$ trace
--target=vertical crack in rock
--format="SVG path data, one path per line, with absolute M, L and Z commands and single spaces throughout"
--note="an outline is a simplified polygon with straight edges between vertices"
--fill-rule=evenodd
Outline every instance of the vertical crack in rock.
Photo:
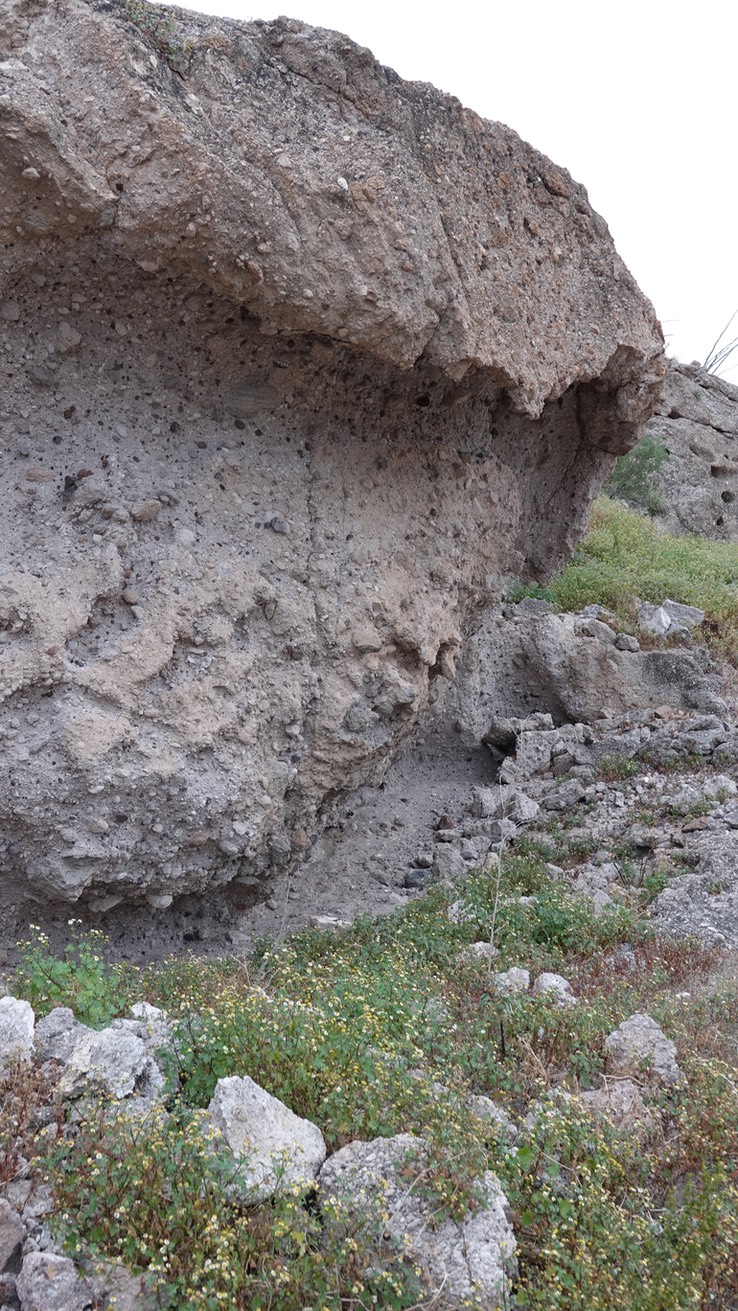
M 123 0 L 72 0 L 58 8 L 5 0 L 0 11 L 0 347 L 3 368 L 0 463 L 7 502 L 0 544 L 0 816 L 3 878 L 13 895 L 86 902 L 99 909 L 142 897 L 159 907 L 175 896 L 290 867 L 302 857 L 331 798 L 377 778 L 453 672 L 466 633 L 511 575 L 545 578 L 566 558 L 584 529 L 590 497 L 658 404 L 663 370 L 661 329 L 579 184 L 503 126 L 487 122 L 427 85 L 404 82 L 345 37 L 288 20 L 242 24 L 174 11 L 176 29 L 167 62 L 130 20 Z

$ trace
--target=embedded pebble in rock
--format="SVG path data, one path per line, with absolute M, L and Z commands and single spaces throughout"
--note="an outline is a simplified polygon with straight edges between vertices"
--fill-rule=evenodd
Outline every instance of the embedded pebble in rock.
M 297 870 L 337 796 L 379 781 L 396 752 L 448 689 L 468 633 L 512 575 L 543 579 L 567 558 L 585 529 L 591 497 L 658 405 L 664 368 L 662 331 L 579 184 L 503 125 L 488 123 L 432 87 L 402 80 L 345 37 L 287 19 L 244 24 L 178 11 L 172 20 L 188 71 L 141 71 L 142 33 L 123 5 L 68 0 L 59 8 L 8 0 L 2 14 L 13 56 L 0 63 L 0 96 L 12 107 L 13 131 L 0 141 L 3 324 L 8 327 L 2 405 L 25 430 L 2 445 L 3 518 L 0 629 L 7 636 L 0 680 L 2 892 L 5 901 L 89 905 L 120 924 L 128 902 L 156 911 L 144 899 L 200 893 L 225 906 L 230 880 Z M 582 638 L 610 658 L 614 648 Z

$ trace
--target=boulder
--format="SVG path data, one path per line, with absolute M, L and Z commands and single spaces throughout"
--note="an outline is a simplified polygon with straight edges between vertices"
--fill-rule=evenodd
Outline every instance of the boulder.
M 532 990 L 535 995 L 542 995 L 554 1001 L 559 1005 L 569 1005 L 576 1004 L 576 998 L 572 990 L 571 985 L 563 976 L 553 972 L 543 972 L 535 979 Z
M 281 1187 L 310 1187 L 326 1157 L 326 1146 L 320 1129 L 313 1123 L 296 1115 L 283 1103 L 249 1078 L 229 1077 L 219 1079 L 207 1111 L 209 1120 L 231 1154 L 238 1169 L 238 1176 L 233 1185 L 234 1189 L 250 1203 L 265 1200 Z
M 437 1311 L 457 1311 L 460 1306 L 472 1305 L 488 1311 L 508 1304 L 509 1280 L 514 1270 L 516 1245 L 507 1200 L 494 1173 L 486 1172 L 480 1181 L 482 1200 L 479 1208 L 468 1213 L 460 1223 L 448 1218 L 434 1224 L 434 1204 L 411 1186 L 414 1177 L 428 1166 L 428 1149 L 423 1139 L 405 1133 L 395 1137 L 351 1143 L 327 1159 L 319 1176 L 320 1193 L 358 1204 L 374 1203 L 386 1218 L 378 1223 L 377 1242 L 379 1246 L 383 1231 L 403 1246 L 408 1258 L 416 1263 L 432 1291 L 432 1302 Z M 407 1166 L 408 1155 L 413 1155 L 413 1163 Z
M 17 1253 L 25 1233 L 23 1222 L 19 1214 L 13 1209 L 5 1198 L 0 1198 L 0 1275 L 8 1268 L 12 1259 Z
M 28 1057 L 33 1051 L 34 1017 L 33 1009 L 27 1001 L 10 996 L 0 997 L 0 1074 L 15 1059 Z
M 649 1015 L 637 1013 L 631 1016 L 620 1024 L 616 1030 L 605 1039 L 606 1073 L 617 1078 L 632 1079 L 638 1084 L 661 1088 L 677 1087 L 685 1081 L 676 1061 L 676 1045 L 668 1039 L 655 1021 Z
M 618 1131 L 633 1135 L 640 1141 L 645 1142 L 654 1134 L 658 1126 L 657 1116 L 645 1105 L 639 1087 L 630 1079 L 625 1078 L 610 1082 L 606 1082 L 602 1088 L 580 1092 L 578 1101 L 597 1118 L 605 1120 L 614 1126 Z
M 553 732 L 533 729 L 530 721 L 545 708 L 560 726 L 595 724 L 606 713 L 613 717 L 664 706 L 701 712 L 703 717 L 726 718 L 727 708 L 719 693 L 719 677 L 701 667 L 695 655 L 681 650 L 640 651 L 637 644 L 608 644 L 577 630 L 582 618 L 576 614 L 530 613 L 519 606 L 507 606 L 490 610 L 481 618 L 464 650 L 455 681 L 444 706 L 444 721 L 473 741 L 484 740 L 496 756 L 504 756 L 499 781 L 524 788 L 532 775 L 553 768 L 557 744 L 563 744 L 576 764 L 590 763 L 583 739 L 562 739 L 562 727 Z M 506 735 L 500 731 L 501 722 L 521 728 Z M 613 745 L 609 754 L 620 754 Z M 631 754 L 623 742 L 624 754 Z
M 302 859 L 329 797 L 378 778 L 402 741 L 451 679 L 464 634 L 512 574 L 543 578 L 567 558 L 585 527 L 590 497 L 658 403 L 663 369 L 661 329 L 580 185 L 503 125 L 490 123 L 426 84 L 406 83 L 345 37 L 286 19 L 244 24 L 177 11 L 165 49 L 124 0 L 70 0 L 59 8 L 6 0 L 0 20 L 0 173 L 0 326 L 6 371 L 0 403 L 2 484 L 7 492 L 1 535 L 0 811 L 4 897 L 86 903 L 100 915 L 136 898 L 162 915 L 176 896 L 283 869 Z
M 642 629 L 656 636 L 664 636 L 680 632 L 688 632 L 704 623 L 705 612 L 698 608 L 667 600 L 659 605 L 644 602 L 639 605 L 637 616 L 637 622 Z
M 52 1252 L 44 1251 L 32 1251 L 25 1256 L 17 1282 L 17 1289 L 21 1311 L 88 1311 L 92 1301 L 90 1285 L 78 1273 L 72 1260 Z
M 67 1098 L 98 1092 L 118 1100 L 129 1096 L 137 1091 L 145 1075 L 151 1075 L 150 1065 L 153 1058 L 141 1031 L 146 1027 L 135 1021 L 116 1020 L 108 1027 L 98 1031 L 78 1022 L 69 1008 L 55 1008 L 36 1026 L 35 1043 L 36 1055 L 43 1061 L 54 1061 L 61 1066 L 58 1089 Z
M 530 989 L 530 974 L 528 970 L 518 967 L 512 967 L 506 971 L 494 973 L 492 981 L 495 991 L 506 994 L 525 993 Z

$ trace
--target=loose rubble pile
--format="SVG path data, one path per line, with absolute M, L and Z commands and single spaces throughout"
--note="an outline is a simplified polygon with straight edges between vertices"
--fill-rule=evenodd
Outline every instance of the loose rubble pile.
M 550 864 L 548 873 L 589 898 L 598 911 L 644 886 L 649 876 L 659 875 L 666 884 L 653 903 L 651 913 L 664 933 L 699 935 L 717 944 L 738 947 L 738 786 L 733 775 L 738 765 L 738 728 L 728 716 L 696 715 L 665 706 L 649 711 L 556 727 L 548 714 L 494 720 L 485 736 L 489 747 L 501 760 L 496 785 L 474 787 L 463 815 L 440 818 L 431 859 L 403 876 L 406 888 L 424 886 L 431 878 L 451 879 L 494 857 L 524 835 L 544 843 L 560 838 L 571 851 L 586 850 L 587 858 L 563 868 Z
M 480 1177 L 478 1205 L 461 1220 L 434 1222 L 432 1203 L 408 1181 L 422 1177 L 428 1163 L 428 1147 L 422 1138 L 408 1134 L 349 1144 L 327 1157 L 323 1133 L 247 1077 L 219 1079 L 202 1125 L 202 1133 L 214 1131 L 222 1151 L 234 1162 L 229 1191 L 253 1207 L 284 1187 L 365 1207 L 368 1200 L 383 1218 L 376 1235 L 378 1260 L 384 1243 L 391 1241 L 418 1267 L 439 1311 L 455 1311 L 471 1299 L 488 1310 L 506 1305 L 510 1279 L 514 1276 L 516 1243 L 507 1198 L 491 1170 Z M 93 1115 L 97 1098 L 122 1106 L 136 1119 L 163 1112 L 165 1078 L 159 1062 L 177 1042 L 166 1013 L 145 1003 L 135 1004 L 129 1017 L 97 1032 L 76 1021 L 70 1010 L 59 1007 L 37 1022 L 29 1003 L 9 996 L 0 999 L 0 1072 L 14 1060 L 37 1060 L 64 1103 L 74 1108 L 63 1129 L 50 1118 L 47 1133 L 73 1133 L 81 1117 Z M 80 1256 L 76 1263 L 57 1249 L 47 1223 L 54 1204 L 48 1187 L 32 1183 L 28 1163 L 23 1161 L 0 1201 L 0 1291 L 4 1311 L 83 1311 L 92 1305 L 144 1311 L 156 1304 L 142 1279 L 111 1262 L 91 1270 Z M 580 1094 L 579 1104 L 619 1128 L 648 1134 L 652 1119 L 643 1095 L 680 1084 L 683 1077 L 676 1062 L 676 1049 L 649 1015 L 635 1014 L 606 1039 L 606 1077 L 601 1088 Z M 510 1145 L 518 1138 L 518 1127 L 492 1099 L 477 1095 L 469 1100 L 474 1114 L 497 1125 Z M 544 972 L 536 980 L 532 991 L 550 996 L 552 1005 L 577 1005 L 566 979 Z M 493 977 L 493 986 L 505 991 L 529 987 L 526 970 L 513 969 Z M 539 1113 L 533 1104 L 527 1122 Z

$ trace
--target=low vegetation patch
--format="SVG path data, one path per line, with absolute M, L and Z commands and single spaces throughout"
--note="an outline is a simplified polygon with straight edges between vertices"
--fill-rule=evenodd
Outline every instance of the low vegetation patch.
M 652 515 L 662 513 L 666 507 L 665 498 L 655 482 L 655 477 L 669 457 L 669 453 L 660 437 L 652 433 L 646 433 L 634 449 L 618 459 L 605 487 L 607 495 L 625 502 Z
M 203 1311 L 224 1305 L 245 1311 L 425 1306 L 417 1272 L 400 1250 L 374 1255 L 375 1214 L 343 1211 L 316 1194 L 305 1199 L 287 1191 L 258 1206 L 246 1206 L 228 1190 L 228 1164 L 202 1129 L 202 1115 L 220 1076 L 247 1075 L 320 1126 L 331 1151 L 352 1140 L 414 1131 L 431 1143 L 432 1168 L 419 1186 L 433 1199 L 436 1221 L 477 1205 L 475 1179 L 488 1167 L 498 1175 L 511 1203 L 520 1252 L 515 1306 L 550 1311 L 700 1311 L 735 1308 L 738 1289 L 738 988 L 732 975 L 720 976 L 721 954 L 696 943 L 659 942 L 642 918 L 637 897 L 596 917 L 588 901 L 566 893 L 544 870 L 549 847 L 531 840 L 522 851 L 454 888 L 436 887 L 393 917 L 361 920 L 339 933 L 303 932 L 242 960 L 177 960 L 141 971 L 99 971 L 94 985 L 87 956 L 99 957 L 99 941 L 77 940 L 73 955 L 56 962 L 43 943 L 24 963 L 14 987 L 43 1011 L 58 1003 L 82 1007 L 90 1018 L 124 1012 L 134 998 L 167 1008 L 177 1027 L 165 1104 L 141 1121 L 103 1106 L 69 1136 L 32 1128 L 60 1114 L 51 1087 L 45 1093 L 50 1110 L 38 1115 L 39 1074 L 12 1072 L 1 1100 L 4 1133 L 52 1184 L 57 1210 L 51 1224 L 72 1252 L 102 1255 L 147 1273 L 162 1308 Z M 600 1084 L 608 1033 L 635 1011 L 648 1011 L 677 1043 L 688 1084 L 650 1098 L 654 1129 L 646 1142 L 591 1116 L 576 1095 Z M 499 993 L 493 975 L 512 966 L 561 972 L 575 987 L 576 1005 L 561 1005 L 547 995 Z M 517 1136 L 473 1112 L 472 1094 L 491 1096 L 517 1126 Z M 463 950 L 480 941 L 495 943 L 494 959 L 476 959 Z M 98 986 L 102 1010 L 94 1011 L 88 991 Z
M 546 588 L 535 585 L 518 591 L 516 595 L 531 594 L 551 601 L 562 611 L 578 611 L 587 604 L 599 603 L 614 612 L 623 628 L 634 628 L 638 599 L 660 604 L 666 599 L 698 607 L 705 612 L 704 638 L 721 654 L 738 661 L 738 545 L 692 537 L 674 537 L 660 532 L 650 518 L 617 501 L 602 498 L 594 503 L 589 530 L 577 550 L 572 561 Z

